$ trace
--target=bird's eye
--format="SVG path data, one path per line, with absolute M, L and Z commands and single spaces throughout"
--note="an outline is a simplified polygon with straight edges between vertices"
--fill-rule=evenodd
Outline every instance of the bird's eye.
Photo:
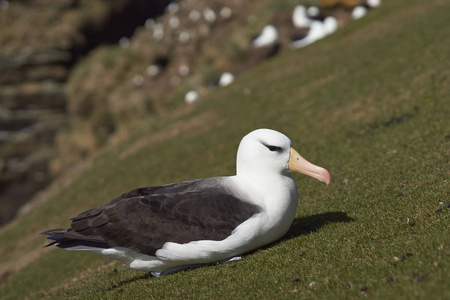
M 266 145 L 266 146 L 270 151 L 274 152 L 274 151 L 278 152 L 281 151 L 282 148 L 277 146 Z

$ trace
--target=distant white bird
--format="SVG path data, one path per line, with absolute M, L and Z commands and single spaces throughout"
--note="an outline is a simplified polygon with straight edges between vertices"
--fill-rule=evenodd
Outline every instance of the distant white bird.
M 271 45 L 277 41 L 278 37 L 278 32 L 276 28 L 272 25 L 266 25 L 260 35 L 254 39 L 252 43 L 253 47 L 258 48 L 265 47 Z
M 180 33 L 178 38 L 181 43 L 186 43 L 190 40 L 190 36 L 189 32 L 185 31 L 184 31 Z
M 127 37 L 121 37 L 119 41 L 119 46 L 123 48 L 126 48 L 130 46 L 130 39 Z
M 143 84 L 144 80 L 143 76 L 139 74 L 135 75 L 132 79 L 132 83 L 136 86 L 141 86 Z
M 178 28 L 179 24 L 180 26 L 180 21 L 178 17 L 174 16 L 172 16 L 169 20 L 169 26 L 174 29 Z
M 153 65 L 148 66 L 146 70 L 146 71 L 148 75 L 153 77 L 159 74 L 160 72 L 160 67 L 157 65 L 153 64 Z
M 166 11 L 172 14 L 174 14 L 178 12 L 180 8 L 180 5 L 178 3 L 174 2 L 171 3 L 166 7 Z
M 374 8 L 380 6 L 381 2 L 381 0 L 367 0 L 367 5 L 372 8 Z
M 232 10 L 228 7 L 223 7 L 220 11 L 220 16 L 224 19 L 228 19 L 232 14 Z
M 336 18 L 331 16 L 329 16 L 325 18 L 324 22 L 325 36 L 326 36 L 335 32 L 338 28 L 338 23 Z
M 192 90 L 188 92 L 185 95 L 185 103 L 186 101 L 189 105 L 190 104 L 194 102 L 198 99 L 198 95 L 199 96 L 197 91 Z
M 203 16 L 206 21 L 210 23 L 213 23 L 216 19 L 216 14 L 211 8 L 207 8 L 203 10 Z
M 158 23 L 156 23 L 153 27 L 153 37 L 158 40 L 162 39 L 164 36 L 164 28 L 162 24 Z
M 197 10 L 192 10 L 189 14 L 190 21 L 191 20 L 195 22 L 199 20 L 201 16 L 200 12 Z
M 150 18 L 146 20 L 144 25 L 146 29 L 151 29 L 155 24 L 155 23 L 154 19 Z
M 318 17 L 320 14 L 320 9 L 316 6 L 312 6 L 307 9 L 307 16 L 310 17 L 315 18 L 313 17 Z
M 315 42 L 336 31 L 338 27 L 337 21 L 334 17 L 328 16 L 323 22 L 319 21 L 312 21 L 310 29 L 307 36 L 300 40 L 294 41 L 291 45 L 291 47 L 296 48 L 301 48 L 311 44 Z
M 305 6 L 301 5 L 297 5 L 294 9 L 292 17 L 292 20 L 294 27 L 298 28 L 302 28 L 309 27 L 311 23 L 311 20 L 308 18 Z
M 352 14 L 350 15 L 353 17 L 351 18 L 356 20 L 361 18 L 365 16 L 367 13 L 367 9 L 363 6 L 357 6 L 352 10 Z
M 179 66 L 178 70 L 178 74 L 183 77 L 187 76 L 188 75 L 190 71 L 189 67 L 185 64 L 183 64 Z
M 234 75 L 228 72 L 226 72 L 222 74 L 219 80 L 218 85 L 223 87 L 226 86 L 230 85 L 234 80 Z

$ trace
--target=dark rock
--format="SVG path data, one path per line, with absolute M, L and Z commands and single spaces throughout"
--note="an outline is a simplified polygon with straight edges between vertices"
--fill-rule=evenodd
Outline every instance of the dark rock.
M 366 286 L 362 286 L 361 289 L 362 292 L 366 292 L 368 289 L 368 287 Z

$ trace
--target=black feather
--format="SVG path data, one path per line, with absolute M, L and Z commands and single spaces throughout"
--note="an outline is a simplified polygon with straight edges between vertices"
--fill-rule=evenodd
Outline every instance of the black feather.
M 89 210 L 73 218 L 71 228 L 50 230 L 42 233 L 49 236 L 50 245 L 55 245 L 61 248 L 77 250 L 84 247 L 91 248 L 108 248 L 114 246 L 126 247 L 143 254 L 152 255 L 167 242 L 185 243 L 198 240 L 222 240 L 229 236 L 236 227 L 240 224 L 261 211 L 260 207 L 243 201 L 231 194 L 223 187 L 221 178 L 211 178 L 183 182 L 160 186 L 136 189 L 121 195 L 103 206 Z

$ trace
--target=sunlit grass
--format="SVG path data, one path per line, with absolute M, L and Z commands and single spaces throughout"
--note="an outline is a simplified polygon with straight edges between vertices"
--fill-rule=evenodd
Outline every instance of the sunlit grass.
M 363 295 L 378 299 L 400 298 L 407 299 L 444 299 L 450 296 L 448 253 L 450 249 L 448 224 L 450 131 L 449 116 L 450 65 L 446 54 L 450 48 L 448 18 L 449 4 L 442 1 L 399 1 L 384 1 L 382 6 L 364 19 L 349 25 L 331 37 L 305 49 L 288 52 L 240 76 L 230 87 L 219 89 L 187 114 L 173 121 L 188 123 L 205 114 L 212 114 L 215 121 L 202 124 L 189 134 L 181 132 L 178 138 L 156 140 L 121 159 L 121 153 L 131 145 L 123 144 L 98 158 L 92 167 L 50 200 L 42 204 L 0 234 L 0 264 L 24 256 L 45 244 L 38 232 L 51 228 L 69 226 L 69 218 L 84 210 L 97 206 L 132 188 L 197 178 L 233 174 L 236 149 L 242 136 L 255 128 L 268 127 L 282 131 L 289 136 L 300 153 L 309 160 L 328 169 L 333 177 L 328 187 L 307 177 L 295 175 L 300 192 L 299 207 L 294 225 L 282 240 L 245 256 L 241 261 L 182 272 L 161 278 L 156 278 L 95 256 L 47 248 L 20 272 L 12 276 L 0 291 L 1 299 L 30 298 L 73 298 L 92 299 L 181 298 L 185 299 L 214 298 L 359 298 Z

